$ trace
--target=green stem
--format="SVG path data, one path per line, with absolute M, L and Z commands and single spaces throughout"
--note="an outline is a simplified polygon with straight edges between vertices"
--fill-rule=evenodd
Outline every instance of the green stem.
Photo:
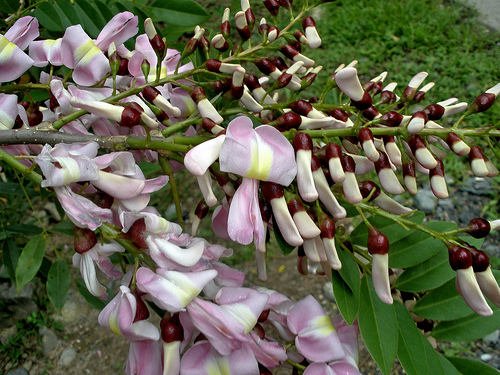
M 24 84 L 11 84 L 0 86 L 0 92 L 4 93 L 19 92 L 25 91 L 28 90 L 39 89 L 50 90 L 50 86 L 48 84 L 32 83 L 26 83 Z
M 40 185 L 42 180 L 42 176 L 20 162 L 13 156 L 0 148 L 0 161 L 4 162 L 11 167 L 36 184 Z
M 182 209 L 180 201 L 180 197 L 177 184 L 175 179 L 173 170 L 168 160 L 160 156 L 159 161 L 160 165 L 163 170 L 169 177 L 169 184 L 171 188 L 173 198 L 176 210 L 177 220 L 179 224 L 183 225 L 183 218 Z

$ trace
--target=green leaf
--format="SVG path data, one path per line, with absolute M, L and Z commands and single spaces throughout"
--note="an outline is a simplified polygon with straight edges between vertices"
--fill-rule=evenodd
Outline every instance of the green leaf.
M 423 262 L 441 251 L 446 252 L 446 247 L 443 242 L 432 237 L 428 233 L 417 231 L 412 233 L 408 236 L 390 245 L 389 260 L 390 267 L 397 268 L 406 268 L 414 266 Z M 432 221 L 425 225 L 428 228 L 441 232 L 451 230 L 456 228 L 456 224 L 448 222 Z
M 45 250 L 45 238 L 41 234 L 30 239 L 23 249 L 17 263 L 16 267 L 15 276 L 17 289 L 21 289 L 23 287 L 30 281 L 31 281 L 36 274 L 42 263 Z
M 360 284 L 361 281 L 358 266 L 350 253 L 346 251 L 339 251 L 338 254 L 342 264 L 342 267 L 340 271 L 332 271 L 332 283 L 335 300 L 341 313 L 343 318 L 351 325 L 357 317 L 359 306 Z
M 359 327 L 365 344 L 368 350 L 384 374 L 389 374 L 393 365 L 397 353 L 398 335 L 397 325 L 395 313 L 393 305 L 384 304 L 377 296 L 373 288 L 372 281 L 365 275 L 361 285 L 359 315 Z
M 432 332 L 432 336 L 439 340 L 460 341 L 471 341 L 482 337 L 494 331 L 500 327 L 500 309 L 494 307 L 492 316 L 486 317 L 480 316 L 476 314 L 452 321 L 447 321 L 438 323 Z
M 77 280 L 77 288 L 86 301 L 93 307 L 98 310 L 102 310 L 106 305 L 106 302 L 92 295 L 87 289 L 85 285 L 81 279 Z
M 149 14 L 155 22 L 164 22 L 168 24 L 183 26 L 193 26 L 205 22 L 208 18 L 208 14 L 203 6 L 192 0 L 172 0 L 166 1 L 162 0 L 158 0 L 153 2 L 151 7 L 143 8 L 145 7 L 140 7 L 144 12 Z
M 7 230 L 6 231 L 17 234 L 29 235 L 33 235 L 42 233 L 42 229 L 40 227 L 30 224 L 15 224 L 4 228 Z
M 3 245 L 2 260 L 12 282 L 15 282 L 15 271 L 19 256 L 20 253 L 19 248 L 15 242 L 12 238 L 7 238 Z
M 399 289 L 404 291 L 417 292 L 424 291 L 436 288 L 442 285 L 451 279 L 456 275 L 449 265 L 448 260 L 448 255 L 446 251 L 441 251 L 430 259 L 416 266 L 409 268 L 400 275 L 395 286 Z
M 427 339 L 422 334 L 409 314 L 407 310 L 401 303 L 398 302 L 394 305 L 397 317 L 399 335 L 398 348 L 398 358 L 406 373 L 410 375 L 431 374 L 444 374 L 448 373 L 442 367 L 441 361 L 438 355 L 432 347 Z
M 369 217 L 368 221 L 376 228 L 387 236 L 392 248 L 392 244 L 414 233 L 413 231 L 406 229 L 396 222 L 390 219 L 380 216 Z M 351 234 L 350 239 L 352 243 L 364 246 L 367 244 L 368 234 L 366 224 L 362 221 Z M 417 212 L 406 218 L 416 223 L 421 223 L 425 216 L 422 212 Z
M 499 371 L 494 368 L 487 365 L 479 361 L 467 358 L 451 357 L 445 357 L 463 374 L 494 375 L 498 375 Z
M 74 235 L 74 225 L 68 220 L 64 220 L 54 225 L 50 228 L 50 232 L 65 234 L 65 235 L 72 236 Z
M 456 291 L 455 280 L 453 279 L 440 287 L 431 291 L 425 296 L 417 302 L 413 310 L 414 313 L 422 317 L 433 320 L 440 320 L 442 321 L 458 319 L 474 313 L 466 304 L 460 294 Z
M 276 226 L 274 231 L 273 229 L 273 231 L 277 244 L 284 255 L 287 255 L 291 253 L 295 248 L 287 243 L 284 239 L 279 230 Z
M 69 288 L 71 279 L 70 274 L 70 270 L 66 262 L 62 260 L 56 260 L 52 265 L 49 271 L 46 285 L 48 297 L 57 309 L 61 309 L 64 305 Z

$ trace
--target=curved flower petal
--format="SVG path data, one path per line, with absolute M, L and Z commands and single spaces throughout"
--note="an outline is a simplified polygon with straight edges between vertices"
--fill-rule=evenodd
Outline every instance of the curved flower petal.
M 18 46 L 21 50 L 25 50 L 31 42 L 39 36 L 39 24 L 37 19 L 31 16 L 26 16 L 18 19 L 4 35 L 7 39 Z
M 16 45 L 4 36 L 0 35 L 0 83 L 12 81 L 18 78 L 33 65 L 33 60 Z
M 184 164 L 186 168 L 191 174 L 199 176 L 203 175 L 212 164 L 218 159 L 221 147 L 225 139 L 225 135 L 221 135 L 197 145 L 186 153 L 184 160 Z
M 107 51 L 110 44 L 114 42 L 117 46 L 122 44 L 138 32 L 138 17 L 130 12 L 126 11 L 117 14 L 105 25 L 95 41 L 97 46 L 103 51 Z
M 29 55 L 34 61 L 33 65 L 39 67 L 43 67 L 50 63 L 51 65 L 58 66 L 62 65 L 62 55 L 61 48 L 62 38 L 57 39 L 50 39 L 34 41 L 30 43 L 29 48 Z
M 184 249 L 163 238 L 156 238 L 149 236 L 146 241 L 149 244 L 154 243 L 155 246 L 151 246 L 151 256 L 155 259 L 160 256 L 164 256 L 180 265 L 187 267 L 193 266 L 201 259 L 206 244 L 202 241 L 195 242 L 189 247 Z M 158 250 L 161 254 L 152 254 Z
M 0 130 L 7 130 L 12 129 L 15 123 L 15 120 L 19 112 L 17 103 L 18 99 L 17 95 L 6 94 L 0 93 Z
M 254 130 L 252 122 L 247 116 L 239 116 L 230 122 L 226 131 L 226 140 L 222 146 L 219 159 L 221 171 L 233 173 L 246 177 L 266 181 L 270 181 L 284 185 L 288 185 L 292 182 L 297 170 L 293 148 L 283 135 L 276 129 L 270 126 L 266 125 L 261 126 Z
M 159 341 L 147 340 L 141 341 L 132 341 L 130 345 L 129 353 L 125 371 L 127 375 L 151 375 L 162 374 L 161 344 Z

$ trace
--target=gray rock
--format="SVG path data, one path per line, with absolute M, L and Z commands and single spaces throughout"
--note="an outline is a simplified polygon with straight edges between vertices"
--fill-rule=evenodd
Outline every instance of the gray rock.
M 487 344 L 495 344 L 499 342 L 499 335 L 500 331 L 498 330 L 497 330 L 482 338 L 483 342 L 484 342 Z
M 22 367 L 20 367 L 9 371 L 6 375 L 29 375 L 28 371 L 24 368 Z
M 438 206 L 444 209 L 449 210 L 454 209 L 455 206 L 454 205 L 453 201 L 450 199 L 442 199 L 438 201 Z
M 15 325 L 9 327 L 4 329 L 0 329 L 0 343 L 3 343 L 1 344 L 6 345 L 9 339 L 15 335 L 16 335 L 17 331 L 17 326 Z
M 59 359 L 59 365 L 63 367 L 69 367 L 76 357 L 76 351 L 72 347 L 68 347 L 63 350 Z
M 330 302 L 335 302 L 335 300 L 333 292 L 333 288 L 331 282 L 326 282 L 325 284 L 324 282 L 322 289 L 323 293 L 327 300 L 332 301 Z
M 479 177 L 472 177 L 468 178 L 460 188 L 460 190 L 468 192 L 474 195 L 486 196 L 490 196 L 494 194 L 494 190 L 491 183 L 490 179 L 487 179 Z
M 487 353 L 480 355 L 480 359 L 485 362 L 491 361 L 490 360 L 494 357 L 491 354 Z
M 31 298 L 33 294 L 33 285 L 31 284 L 26 285 L 25 287 L 18 292 L 15 286 L 16 285 L 12 285 L 9 283 L 1 283 L 0 286 L 0 298 L 3 299 L 27 298 Z
M 415 204 L 418 209 L 426 213 L 433 213 L 437 205 L 438 200 L 434 195 L 431 190 L 423 189 L 418 191 L 414 198 Z
M 42 327 L 39 332 L 42 337 L 42 339 L 43 353 L 48 356 L 49 355 L 57 348 L 59 341 L 55 333 L 50 329 L 46 327 Z

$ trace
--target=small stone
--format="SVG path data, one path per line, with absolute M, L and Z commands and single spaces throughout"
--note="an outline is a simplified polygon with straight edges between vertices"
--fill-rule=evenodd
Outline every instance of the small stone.
M 491 180 L 480 177 L 472 177 L 467 179 L 464 183 L 460 188 L 460 190 L 468 192 L 474 195 L 484 195 L 489 196 L 494 194 L 494 190 L 492 187 Z
M 442 199 L 438 201 L 438 206 L 443 208 L 449 210 L 453 209 L 454 207 L 453 201 L 450 199 Z
M 491 354 L 485 353 L 480 356 L 480 359 L 484 362 L 489 362 L 492 358 L 493 356 Z
M 71 347 L 67 347 L 69 348 L 64 349 L 59 359 L 59 365 L 63 367 L 69 367 L 76 357 L 76 350 Z
M 431 190 L 423 189 L 418 191 L 414 198 L 415 204 L 418 209 L 426 213 L 433 213 L 437 205 L 437 199 L 434 195 Z
M 323 293 L 327 300 L 332 301 L 330 302 L 335 302 L 335 298 L 334 297 L 332 283 L 330 282 L 326 282 L 325 284 L 324 282 L 322 289 Z
M 56 335 L 53 331 L 46 327 L 42 327 L 39 332 L 42 337 L 42 340 L 43 352 L 46 356 L 50 355 L 51 352 L 55 350 L 57 346 L 59 341 Z
M 9 327 L 4 329 L 0 329 L 0 343 L 4 345 L 6 345 L 10 338 L 11 338 L 16 335 L 17 331 L 17 326 L 15 325 L 13 325 Z
M 499 336 L 500 330 L 497 330 L 493 332 L 482 338 L 483 342 L 487 344 L 495 344 L 499 342 Z
M 29 375 L 28 371 L 24 368 L 22 367 L 20 367 L 9 371 L 6 375 Z

